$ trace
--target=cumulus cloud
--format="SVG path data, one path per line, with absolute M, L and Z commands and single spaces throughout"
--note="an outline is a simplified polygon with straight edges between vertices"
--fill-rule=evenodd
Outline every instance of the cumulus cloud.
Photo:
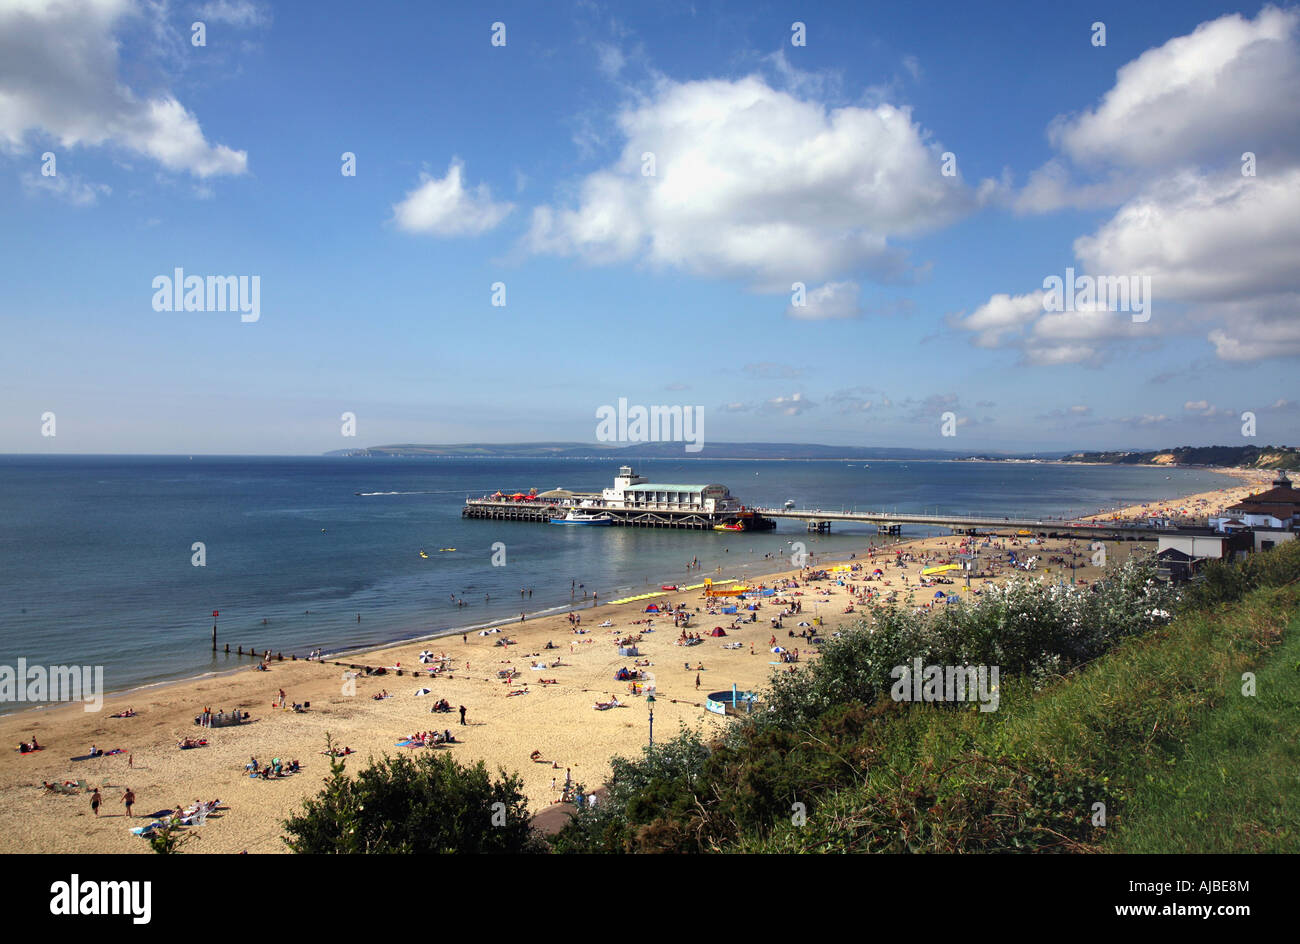
M 394 222 L 405 232 L 442 236 L 477 235 L 495 228 L 514 208 L 514 204 L 494 202 L 487 184 L 480 184 L 471 191 L 463 183 L 463 163 L 453 159 L 445 176 L 439 179 L 421 171 L 419 185 L 406 194 L 403 200 L 393 206 Z
M 1300 157 L 1300 126 L 1293 103 L 1300 99 L 1300 10 L 1266 7 L 1252 20 L 1232 13 L 1148 51 L 1118 70 L 1116 82 L 1095 108 L 1054 121 L 1048 135 L 1060 153 L 1032 175 L 1017 201 L 1021 209 L 1047 210 L 1063 206 L 1117 206 L 1111 218 L 1072 244 L 1082 275 L 1150 278 L 1152 318 L 1144 324 L 1098 306 L 1089 311 L 1055 313 L 1033 312 L 1033 295 L 995 295 L 969 315 L 950 319 L 950 325 L 973 333 L 976 346 L 1021 348 L 1026 362 L 1042 364 L 1097 363 L 1125 340 L 1201 332 L 1220 360 L 1243 361 L 1300 354 Z M 1248 150 L 1256 154 L 1256 176 L 1244 175 L 1240 155 Z M 1100 175 L 1075 184 L 1070 166 L 1094 170 Z
M 805 398 L 802 393 L 796 392 L 789 396 L 779 396 L 765 401 L 762 408 L 767 412 L 772 412 L 792 416 L 801 414 L 817 407 L 818 404 Z
M 1225 409 L 1221 409 L 1211 404 L 1205 400 L 1189 401 L 1184 403 L 1184 411 L 1203 417 L 1210 418 L 1231 416 L 1235 415 L 1233 410 Z
M 246 173 L 247 153 L 207 141 L 196 117 L 168 92 L 142 97 L 125 84 L 118 75 L 118 45 L 114 31 L 137 10 L 129 0 L 65 0 L 59 3 L 13 2 L 0 5 L 0 145 L 12 151 L 25 151 L 30 136 L 41 135 L 57 141 L 60 147 L 118 147 L 147 157 L 169 170 L 188 173 L 199 178 Z
M 741 279 L 760 292 L 789 292 L 791 283 L 825 281 L 853 272 L 884 280 L 905 278 L 909 271 L 906 256 L 889 241 L 939 228 L 974 210 L 982 197 L 958 178 L 939 175 L 940 151 L 906 109 L 887 105 L 833 108 L 776 88 L 755 74 L 741 79 L 677 82 L 665 79 L 618 112 L 616 123 L 624 142 L 619 159 L 578 182 L 569 201 L 536 207 L 524 246 L 534 252 L 577 257 L 596 264 L 635 261 L 711 277 Z
M 1300 11 L 1265 7 L 1253 21 L 1235 13 L 1200 25 L 1190 35 L 1175 37 L 1157 48 L 1150 49 L 1118 70 L 1115 83 L 1096 108 L 1055 121 L 1048 132 L 1052 144 L 1076 162 L 1091 164 L 1113 163 L 1158 169 L 1207 158 L 1221 159 L 1226 142 L 1242 142 L 1242 150 L 1270 151 L 1280 146 L 1293 153 L 1298 139 L 1294 105 L 1300 98 Z

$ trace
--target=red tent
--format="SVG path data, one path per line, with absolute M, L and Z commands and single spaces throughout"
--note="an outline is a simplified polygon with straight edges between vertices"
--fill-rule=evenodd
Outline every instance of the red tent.
M 718 626 L 719 627 L 715 627 L 711 634 L 714 637 L 724 637 L 728 635 L 722 627 Z

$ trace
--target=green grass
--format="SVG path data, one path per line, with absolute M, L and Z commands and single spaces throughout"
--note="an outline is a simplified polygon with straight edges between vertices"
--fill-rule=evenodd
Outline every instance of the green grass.
M 956 712 L 920 705 L 882 707 L 884 714 L 855 746 L 870 760 L 858 783 L 823 794 L 805 825 L 777 823 L 770 832 L 742 836 L 738 848 L 753 852 L 986 851 L 1161 852 L 1300 852 L 1300 748 L 1294 739 L 1300 717 L 1300 588 L 1258 589 L 1239 602 L 1184 614 L 1176 623 L 1123 643 L 1079 672 L 1036 692 L 1016 680 L 1007 685 L 997 713 Z M 1240 690 L 1244 671 L 1256 672 L 1257 696 L 1243 697 Z M 1106 803 L 1107 825 L 1093 824 L 1094 802 Z
M 1300 846 L 1300 745 L 1295 734 L 1300 730 L 1300 615 L 1296 615 L 1285 629 L 1281 644 L 1258 663 L 1254 696 L 1244 696 L 1238 690 L 1200 720 L 1182 752 L 1135 789 L 1120 826 L 1104 845 L 1107 851 L 1138 853 L 1294 853 Z

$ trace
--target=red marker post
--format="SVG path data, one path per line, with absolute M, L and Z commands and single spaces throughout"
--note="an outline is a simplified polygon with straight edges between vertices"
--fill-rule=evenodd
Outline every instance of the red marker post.
M 217 625 L 216 621 L 219 615 L 219 611 L 215 610 L 211 613 L 214 620 L 212 643 L 212 650 L 215 654 L 217 650 Z

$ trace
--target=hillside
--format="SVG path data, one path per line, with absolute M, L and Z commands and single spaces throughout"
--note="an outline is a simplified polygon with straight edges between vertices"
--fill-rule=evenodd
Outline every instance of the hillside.
M 861 459 L 948 460 L 969 458 L 969 453 L 948 450 L 881 447 L 862 447 L 791 443 L 743 443 L 709 442 L 697 453 L 685 452 L 682 442 L 654 442 L 629 444 L 596 444 L 572 442 L 541 442 L 533 443 L 396 444 L 326 452 L 327 456 L 359 456 L 525 458 L 539 457 L 568 458 L 608 457 L 619 461 L 644 458 L 767 459 Z M 1013 456 L 998 454 L 987 458 L 1059 458 L 1059 453 Z
M 1080 452 L 1065 456 L 1063 461 L 1108 464 L 1179 466 L 1210 466 L 1231 468 L 1282 469 L 1300 468 L 1300 449 L 1293 446 L 1226 446 L 1184 447 L 1144 452 L 1132 451 Z

